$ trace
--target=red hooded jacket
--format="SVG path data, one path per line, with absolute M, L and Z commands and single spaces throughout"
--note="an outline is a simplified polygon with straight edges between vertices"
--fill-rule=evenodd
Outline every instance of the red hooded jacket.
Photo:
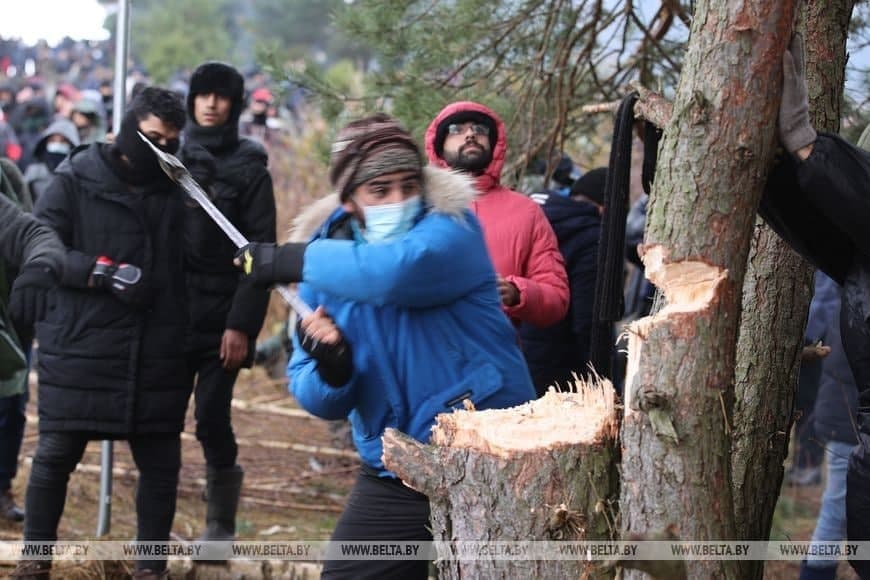
M 460 112 L 473 111 L 484 114 L 494 121 L 497 134 L 492 144 L 492 162 L 476 180 L 478 195 L 471 203 L 471 208 L 481 223 L 487 247 L 497 273 L 515 285 L 519 289 L 520 300 L 518 305 L 503 308 L 514 323 L 522 321 L 538 326 L 550 326 L 565 317 L 569 302 L 569 288 L 563 258 L 559 250 L 557 239 L 540 206 L 526 196 L 502 186 L 499 181 L 507 150 L 505 124 L 492 110 L 475 102 L 466 101 L 449 104 L 433 120 L 425 133 L 425 145 L 430 164 L 439 167 L 449 167 L 444 159 L 437 154 L 435 144 L 438 128 L 442 121 Z

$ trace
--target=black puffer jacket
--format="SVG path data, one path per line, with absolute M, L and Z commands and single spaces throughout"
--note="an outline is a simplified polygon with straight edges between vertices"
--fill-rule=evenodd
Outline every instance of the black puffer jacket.
M 769 179 L 760 210 L 765 218 L 793 248 L 842 286 L 840 321 L 840 330 L 843 349 L 857 387 L 859 440 L 849 459 L 846 482 L 847 538 L 851 541 L 870 541 L 870 406 L 870 227 L 870 153 L 851 145 L 836 135 L 820 134 L 809 157 L 801 163 L 791 159 L 774 171 Z M 870 562 L 854 559 L 851 563 L 861 578 L 870 578 Z
M 557 382 L 561 385 L 573 380 L 572 372 L 582 375 L 588 371 L 588 367 L 598 247 L 601 219 L 596 206 L 587 202 L 574 200 L 555 194 L 533 194 L 532 198 L 540 204 L 557 237 L 560 251 L 564 258 L 570 286 L 570 297 L 569 310 L 565 317 L 554 325 L 542 328 L 523 323 L 520 327 L 522 348 L 538 395 L 545 393 L 548 386 Z
M 56 169 L 57 176 L 37 203 L 35 215 L 55 230 L 67 248 L 63 279 L 50 298 L 46 319 L 36 327 L 39 344 L 39 425 L 41 432 L 83 430 L 121 437 L 136 433 L 181 431 L 192 383 L 182 347 L 188 322 L 183 270 L 183 228 L 184 209 L 182 193 L 162 175 L 146 185 L 134 188 L 122 182 L 115 172 L 119 162 L 110 146 L 95 144 L 78 148 Z M 141 267 L 152 296 L 147 306 L 132 307 L 106 290 L 87 288 L 87 279 L 97 257 L 103 255 Z
M 789 157 L 777 166 L 770 176 L 759 211 L 764 218 L 793 248 L 844 288 L 841 315 L 841 338 L 859 393 L 859 406 L 870 408 L 870 334 L 870 240 L 870 189 L 870 154 L 853 146 L 836 135 L 820 134 L 809 157 L 801 163 Z
M 12 201 L 0 193 L 0 225 L 0 256 L 11 265 L 18 267 L 29 261 L 43 265 L 55 272 L 61 272 L 63 264 L 63 248 L 52 231 L 42 225 L 32 216 L 24 212 Z
M 263 323 L 269 299 L 268 290 L 242 277 L 232 261 L 237 250 L 229 239 L 200 207 L 188 204 L 186 220 L 186 264 L 189 287 L 192 325 L 191 347 L 195 350 L 218 350 L 224 329 L 230 328 L 244 332 L 249 336 L 251 350 Z M 185 135 L 185 147 L 182 151 L 182 160 L 186 163 L 197 162 L 185 154 L 190 145 L 202 145 L 213 155 L 215 166 L 214 180 L 208 189 L 216 207 L 251 241 L 272 242 L 276 240 L 276 213 L 272 180 L 267 168 L 268 157 L 262 146 L 253 140 L 238 137 L 236 125 L 212 129 L 201 128 L 192 123 Z

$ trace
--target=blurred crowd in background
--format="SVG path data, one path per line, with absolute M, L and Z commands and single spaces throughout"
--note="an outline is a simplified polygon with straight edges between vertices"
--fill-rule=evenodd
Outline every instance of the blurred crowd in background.
M 19 41 L 0 39 L 0 154 L 15 161 L 24 173 L 31 164 L 47 163 L 50 170 L 55 157 L 78 145 L 106 139 L 112 132 L 114 93 L 113 46 L 110 41 L 75 41 L 67 38 L 52 48 L 43 42 L 30 46 Z M 301 87 L 275 84 L 257 65 L 240 68 L 245 77 L 246 108 L 240 120 L 240 128 L 243 135 L 252 136 L 267 144 L 282 132 L 300 132 L 303 128 L 305 93 Z M 152 81 L 142 66 L 132 64 L 126 80 L 125 103 Z M 187 94 L 190 70 L 179 70 L 166 86 L 183 97 Z

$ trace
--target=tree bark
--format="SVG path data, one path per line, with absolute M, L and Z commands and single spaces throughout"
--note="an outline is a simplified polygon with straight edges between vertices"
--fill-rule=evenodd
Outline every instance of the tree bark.
M 742 0 L 702 0 L 697 3 L 689 44 L 670 122 L 665 128 L 650 205 L 643 257 L 648 277 L 663 291 L 667 304 L 658 314 L 636 322 L 629 328 L 629 348 L 622 444 L 621 518 L 623 537 L 659 537 L 669 530 L 682 540 L 720 540 L 736 538 L 730 481 L 730 405 L 733 395 L 734 367 L 741 294 L 751 234 L 766 172 L 774 152 L 774 128 L 780 93 L 781 55 L 788 41 L 794 9 L 793 0 L 749 3 Z M 736 561 L 688 561 L 689 578 L 739 578 Z M 626 577 L 637 577 L 640 573 L 629 571 Z
M 567 540 L 609 540 L 617 534 L 614 505 L 617 494 L 616 449 L 617 421 L 613 389 L 608 382 L 597 388 L 581 386 L 577 393 L 548 393 L 541 399 L 508 410 L 462 411 L 438 417 L 430 446 L 422 444 L 390 428 L 384 435 L 384 464 L 410 486 L 430 496 L 432 533 L 436 542 Z M 437 563 L 441 580 L 476 578 L 570 578 L 611 573 L 584 560 L 442 559 Z
M 793 422 L 793 412 L 799 366 L 799 358 L 806 321 L 807 308 L 812 294 L 812 268 L 768 227 L 760 223 L 755 232 L 743 289 L 743 312 L 737 349 L 734 420 L 735 429 L 732 451 L 732 482 L 734 494 L 735 519 L 738 537 L 747 540 L 763 540 L 769 537 L 771 523 L 784 475 L 783 463 L 788 453 L 789 435 Z M 763 569 L 763 562 L 744 562 L 744 578 L 758 578 Z
M 807 311 L 812 293 L 812 267 L 796 254 L 767 226 L 759 225 L 754 235 L 743 290 L 743 311 L 737 349 L 736 377 L 735 434 L 732 451 L 733 487 L 738 538 L 749 540 L 764 540 L 768 537 L 784 474 L 783 465 L 788 452 L 788 438 L 793 422 L 793 408 Z M 826 1 L 812 0 L 804 3 L 798 24 L 806 39 L 808 80 L 811 119 L 816 129 L 836 132 L 839 128 L 845 72 L 845 50 L 848 25 L 853 7 L 853 0 Z M 764 565 L 762 561 L 743 562 L 745 578 L 762 578 Z

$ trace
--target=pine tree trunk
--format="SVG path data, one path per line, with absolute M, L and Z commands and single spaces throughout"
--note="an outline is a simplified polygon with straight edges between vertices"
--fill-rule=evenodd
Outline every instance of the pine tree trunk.
M 789 435 L 793 422 L 793 412 L 803 335 L 806 324 L 806 312 L 812 293 L 812 268 L 766 225 L 758 225 L 754 236 L 743 289 L 743 312 L 737 350 L 734 419 L 734 438 L 732 450 L 732 477 L 737 534 L 740 539 L 763 540 L 768 538 L 774 510 L 779 496 L 784 474 L 783 464 L 788 453 Z M 756 578 L 763 569 L 763 562 L 746 562 L 745 578 Z
M 426 446 L 391 429 L 384 436 L 384 464 L 412 487 L 430 496 L 431 522 L 435 542 L 569 540 L 608 540 L 616 537 L 615 502 L 617 492 L 616 449 L 617 418 L 612 387 L 607 383 L 600 388 L 581 387 L 578 393 L 549 393 L 543 398 L 509 410 L 463 411 L 439 416 L 432 437 L 432 444 Z M 582 560 L 446 559 L 438 561 L 439 579 L 579 578 L 590 573 L 602 578 L 613 574 Z
M 756 228 L 743 289 L 743 311 L 737 350 L 736 377 L 736 400 L 734 414 L 735 436 L 732 451 L 732 476 L 738 538 L 749 540 L 767 540 L 783 477 L 783 464 L 788 452 L 788 438 L 793 422 L 793 408 L 807 311 L 812 293 L 812 267 L 796 254 L 769 228 L 763 225 Z M 845 69 L 845 50 L 847 30 L 853 7 L 853 0 L 826 1 L 810 0 L 804 3 L 799 27 L 805 31 L 811 118 L 815 128 L 836 132 L 839 126 Z M 743 562 L 743 578 L 762 578 L 764 565 L 761 561 Z
M 794 8 L 792 0 L 748 3 L 741 0 L 702 0 L 697 3 L 689 44 L 670 122 L 665 128 L 648 215 L 644 259 L 647 275 L 663 292 L 668 305 L 656 315 L 633 323 L 630 332 L 622 447 L 621 517 L 623 537 L 660 537 L 667 532 L 683 540 L 720 540 L 736 538 L 730 476 L 730 405 L 733 395 L 734 366 L 742 287 L 755 213 L 775 144 L 774 130 L 781 82 L 781 55 L 788 42 Z M 689 578 L 739 578 L 736 561 L 688 561 Z

